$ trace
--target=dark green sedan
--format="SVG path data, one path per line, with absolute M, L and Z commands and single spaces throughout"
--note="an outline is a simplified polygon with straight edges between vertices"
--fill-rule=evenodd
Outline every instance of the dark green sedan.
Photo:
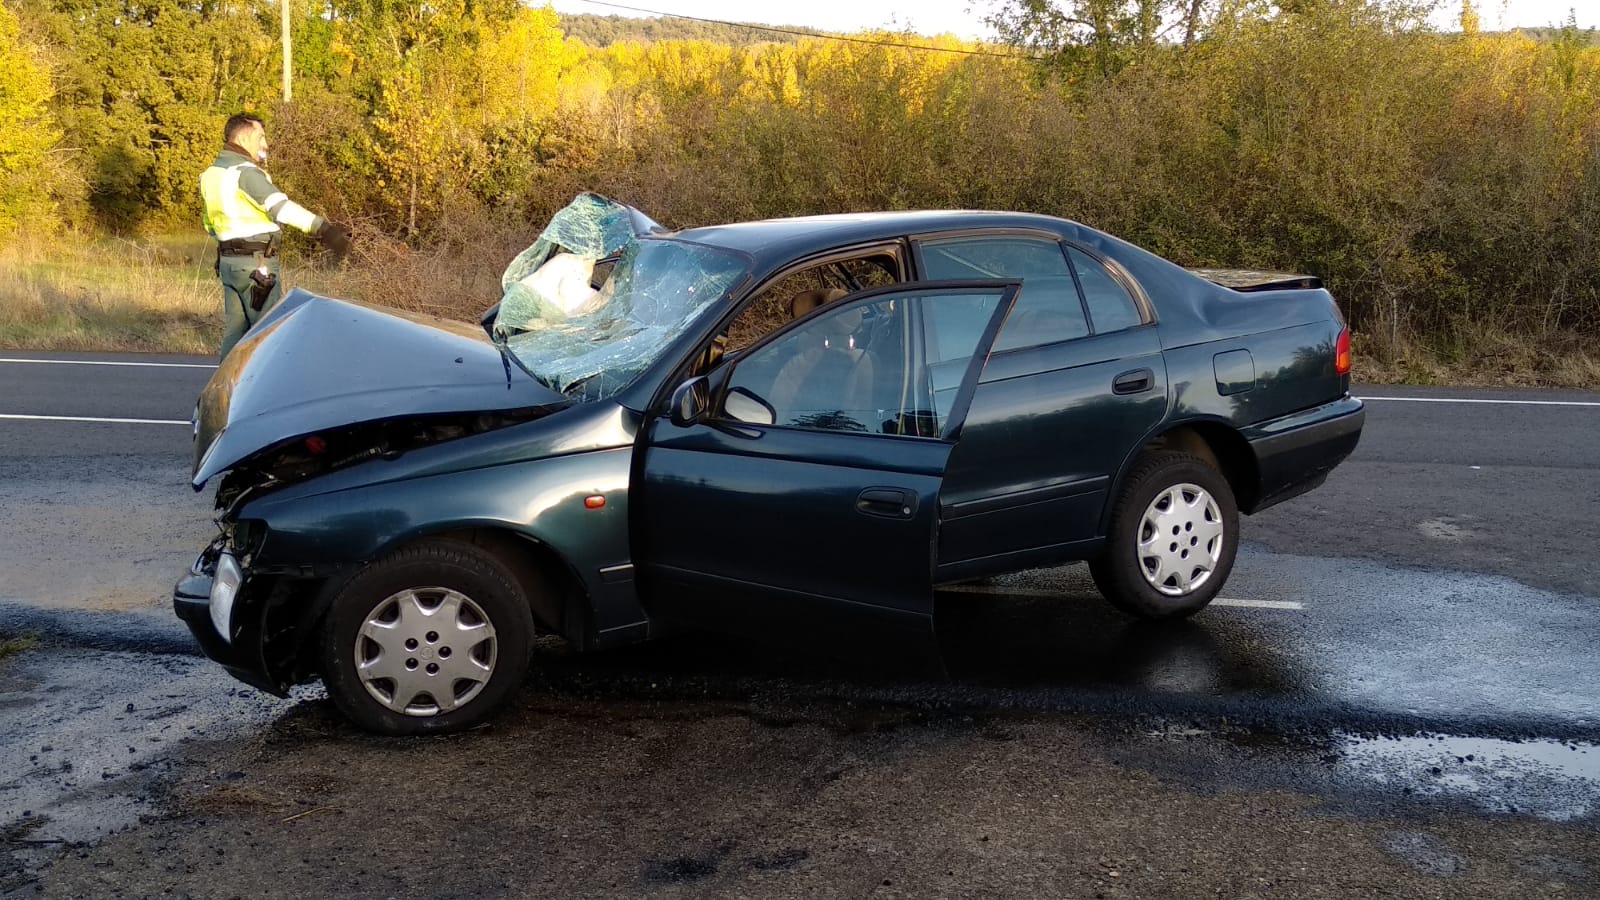
M 1246 515 L 1315 487 L 1356 447 L 1365 413 L 1349 390 L 1350 335 L 1332 298 L 1313 277 L 1237 271 L 1189 271 L 1084 225 L 1041 215 L 981 212 L 875 213 L 750 222 L 668 232 L 631 207 L 582 194 L 506 272 L 503 301 L 477 327 L 294 292 L 253 328 L 207 385 L 196 408 L 194 489 L 216 479 L 219 534 L 175 589 L 175 607 L 207 653 L 244 681 L 276 693 L 320 676 L 334 702 L 360 726 L 393 735 L 459 729 L 488 717 L 525 678 L 535 634 L 561 635 L 574 649 L 595 650 L 646 640 L 684 624 L 768 636 L 814 629 L 871 641 L 914 640 L 930 631 L 936 585 L 1083 559 L 1106 598 L 1135 617 L 1192 616 L 1218 595 L 1231 570 Z

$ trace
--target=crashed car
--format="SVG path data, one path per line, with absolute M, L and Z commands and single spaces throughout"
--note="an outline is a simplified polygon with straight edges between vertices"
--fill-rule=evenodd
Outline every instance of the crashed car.
M 1357 446 L 1365 412 L 1349 392 L 1350 334 L 1334 301 L 1314 277 L 1238 271 L 1190 271 L 1082 224 L 1037 214 L 938 211 L 835 215 L 666 230 L 636 210 L 594 195 L 580 195 L 505 272 L 503 300 L 475 326 L 295 292 L 259 322 L 216 371 L 196 407 L 194 489 L 216 480 L 218 535 L 175 589 L 174 605 L 207 654 L 245 682 L 278 694 L 319 676 L 335 704 L 361 727 L 394 735 L 458 729 L 484 720 L 522 683 L 539 633 L 586 652 L 647 640 L 685 624 L 757 635 L 820 634 L 829 647 L 928 635 L 937 585 L 1028 568 L 1085 560 L 1106 599 L 1136 617 L 1171 618 L 1196 614 L 1222 590 L 1239 548 L 1240 518 L 1315 487 Z

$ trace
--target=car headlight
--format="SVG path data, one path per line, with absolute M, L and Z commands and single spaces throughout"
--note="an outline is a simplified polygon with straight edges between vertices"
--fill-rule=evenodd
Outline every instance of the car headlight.
M 231 553 L 224 552 L 219 556 L 210 594 L 209 612 L 211 620 L 217 631 L 225 642 L 231 643 L 231 615 L 233 604 L 244 579 L 244 573 Z

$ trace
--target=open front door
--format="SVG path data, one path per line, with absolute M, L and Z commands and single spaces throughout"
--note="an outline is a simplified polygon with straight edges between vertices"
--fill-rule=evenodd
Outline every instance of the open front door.
M 632 492 L 635 548 L 653 616 L 685 618 L 716 629 L 763 633 L 822 623 L 831 637 L 878 635 L 906 627 L 926 633 L 930 619 L 941 482 L 986 354 L 1019 289 L 1015 282 L 948 282 L 905 285 L 855 294 L 824 306 L 786 326 L 710 374 L 708 399 L 691 413 L 657 417 L 647 427 L 643 465 Z

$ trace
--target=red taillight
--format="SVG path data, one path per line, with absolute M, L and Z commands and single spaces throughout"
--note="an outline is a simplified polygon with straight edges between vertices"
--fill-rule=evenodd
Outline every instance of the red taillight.
M 314 435 L 305 439 L 304 444 L 307 451 L 313 455 L 322 455 L 327 449 L 326 441 L 320 436 Z
M 1347 375 L 1351 372 L 1352 366 L 1351 335 L 1349 328 L 1344 328 L 1339 334 L 1336 345 L 1335 369 L 1338 375 Z
M 585 498 L 584 503 L 586 509 L 593 510 L 604 508 L 606 504 L 606 498 L 602 495 L 592 495 Z

